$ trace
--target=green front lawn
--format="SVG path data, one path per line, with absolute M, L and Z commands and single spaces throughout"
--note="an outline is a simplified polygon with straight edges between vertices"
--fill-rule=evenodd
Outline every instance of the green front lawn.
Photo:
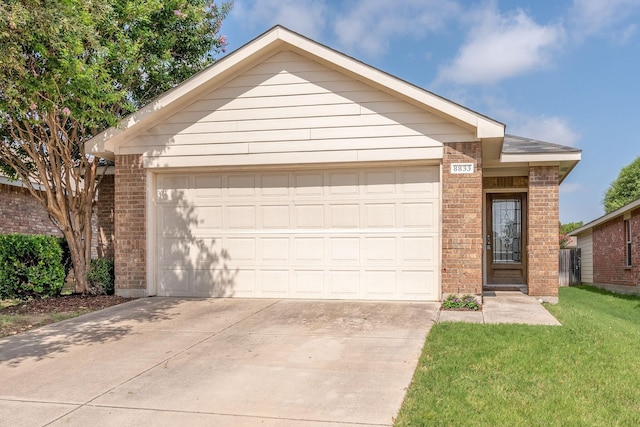
M 497 426 L 640 426 L 640 298 L 612 294 L 590 287 L 560 288 L 560 304 L 546 306 L 564 326 L 559 327 L 543 326 L 446 323 L 434 325 L 426 341 L 419 364 L 396 422 L 397 426 L 468 425 Z

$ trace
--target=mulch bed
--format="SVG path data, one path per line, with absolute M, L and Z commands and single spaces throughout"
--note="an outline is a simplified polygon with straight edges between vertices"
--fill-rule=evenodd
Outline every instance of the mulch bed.
M 113 295 L 99 295 L 95 296 L 91 295 L 72 294 L 63 296 L 48 298 L 38 299 L 22 302 L 16 305 L 7 307 L 0 309 L 0 314 L 13 315 L 36 315 L 69 312 L 88 312 L 102 309 L 129 301 L 131 299 Z

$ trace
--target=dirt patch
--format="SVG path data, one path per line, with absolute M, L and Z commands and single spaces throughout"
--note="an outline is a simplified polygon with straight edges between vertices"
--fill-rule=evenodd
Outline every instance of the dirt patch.
M 90 312 L 99 310 L 126 302 L 132 299 L 118 296 L 101 295 L 97 296 L 83 295 L 68 295 L 52 298 L 47 298 L 23 302 L 0 309 L 0 337 L 17 334 L 34 328 L 81 315 Z

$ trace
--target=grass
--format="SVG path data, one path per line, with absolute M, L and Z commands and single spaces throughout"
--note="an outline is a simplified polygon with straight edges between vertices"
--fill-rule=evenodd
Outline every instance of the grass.
M 54 323 L 71 318 L 77 317 L 85 312 L 80 311 L 74 311 L 72 312 L 55 313 L 33 314 L 26 315 L 14 314 L 0 314 L 0 338 L 7 336 L 13 335 L 38 327 Z M 0 303 L 0 308 L 3 308 L 1 301 Z
M 396 422 L 396 426 L 617 426 L 640 426 L 640 298 L 613 294 L 590 287 L 560 288 L 560 303 L 546 307 L 564 325 L 560 327 L 545 326 L 444 323 L 434 325 L 426 341 L 419 364 Z
M 33 314 L 4 314 L 0 313 L 0 338 L 17 334 L 38 327 L 62 321 L 68 319 L 73 318 L 85 313 L 88 310 L 73 310 L 62 312 L 49 312 Z M 0 310 L 7 307 L 20 304 L 22 301 L 15 299 L 0 299 Z

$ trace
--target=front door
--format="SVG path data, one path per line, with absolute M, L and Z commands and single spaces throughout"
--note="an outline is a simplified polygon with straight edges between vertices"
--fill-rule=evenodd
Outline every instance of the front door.
M 525 254 L 527 230 L 526 225 L 526 193 L 489 193 L 487 197 L 487 216 L 486 220 L 487 228 L 487 234 L 485 243 L 487 266 L 487 285 L 519 285 L 526 284 L 526 258 Z

